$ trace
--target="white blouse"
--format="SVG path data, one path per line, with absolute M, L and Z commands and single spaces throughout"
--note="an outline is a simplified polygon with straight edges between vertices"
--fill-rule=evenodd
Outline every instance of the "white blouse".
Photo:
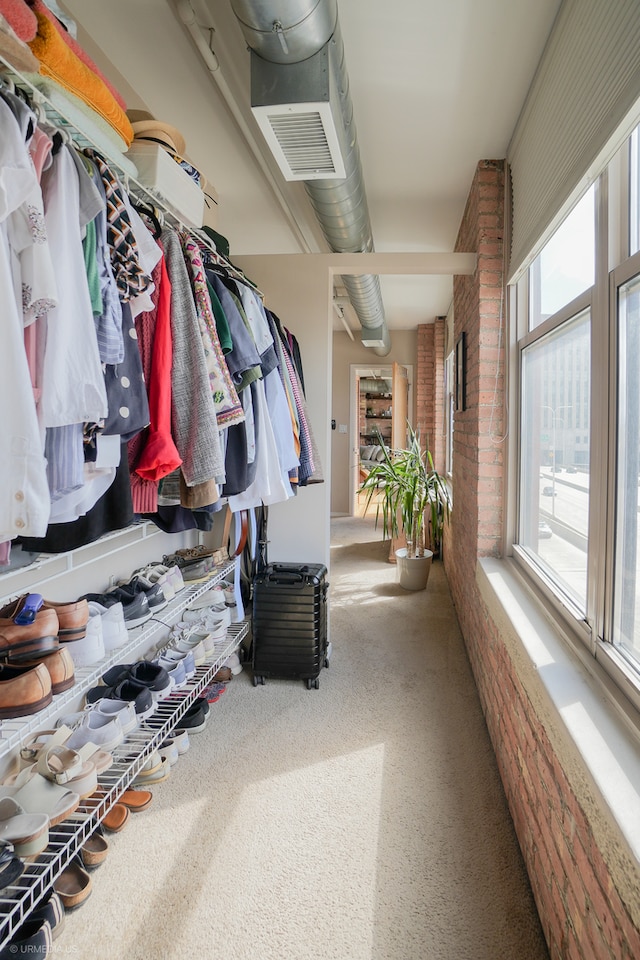
M 37 178 L 17 123 L 9 107 L 0 98 L 0 290 L 5 291 L 0 318 L 0 325 L 3 348 L 0 352 L 0 476 L 0 540 L 6 541 L 21 535 L 39 537 L 45 534 L 49 518 L 50 502 L 43 448 L 25 350 L 21 301 L 8 292 L 14 289 L 15 273 L 12 269 L 12 228 L 19 220 L 13 221 L 12 215 L 27 201 L 37 183 Z
M 78 175 L 75 164 L 67 149 L 63 146 L 54 157 L 50 169 L 43 173 L 42 184 L 46 224 L 54 267 L 58 280 L 58 305 L 48 312 L 46 345 L 42 378 L 42 392 L 39 407 L 41 422 L 45 428 L 83 422 L 97 422 L 107 416 L 107 398 L 103 372 L 100 360 L 91 301 L 84 262 L 80 220 Z

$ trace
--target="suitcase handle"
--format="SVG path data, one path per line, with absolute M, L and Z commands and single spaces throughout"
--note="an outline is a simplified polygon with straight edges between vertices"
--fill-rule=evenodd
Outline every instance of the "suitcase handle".
M 286 569 L 282 564 L 274 563 L 272 566 L 273 575 L 270 577 L 274 582 L 284 584 L 300 584 L 304 582 L 304 576 L 310 570 L 306 564 L 299 567 L 299 572 Z
M 309 566 L 305 564 L 300 566 L 297 571 L 292 571 L 286 568 L 281 564 L 273 563 L 271 567 L 272 572 L 269 579 L 278 584 L 304 584 L 305 576 L 309 571 Z M 329 584 L 325 581 L 322 585 L 322 591 L 326 594 Z
M 304 577 L 300 574 L 285 572 L 276 573 L 269 579 L 278 584 L 304 584 Z

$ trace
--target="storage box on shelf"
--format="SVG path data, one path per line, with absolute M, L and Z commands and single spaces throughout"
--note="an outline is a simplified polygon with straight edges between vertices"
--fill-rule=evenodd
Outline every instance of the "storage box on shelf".
M 140 182 L 166 203 L 174 213 L 178 217 L 191 227 L 198 228 L 203 227 L 205 200 L 203 191 L 165 150 L 157 144 L 134 140 L 126 154 L 135 164 Z
M 158 704 L 153 714 L 114 751 L 114 764 L 98 778 L 102 793 L 82 802 L 73 815 L 51 829 L 48 847 L 26 869 L 21 878 L 13 885 L 0 892 L 0 950 L 4 946 L 50 888 L 54 882 L 122 793 L 132 782 L 152 752 L 162 744 L 195 699 L 204 691 L 227 658 L 238 649 L 248 632 L 248 622 L 231 625 L 224 640 L 218 642 L 204 664 L 196 669 L 195 675 L 185 686 Z M 29 734 L 55 726 L 56 718 L 69 710 L 72 699 L 96 684 L 104 672 L 113 664 L 129 662 L 152 649 L 193 601 L 218 582 L 233 575 L 235 561 L 227 561 L 214 570 L 206 581 L 189 585 L 156 617 L 130 632 L 129 642 L 96 665 L 77 670 L 74 688 L 55 697 L 48 708 L 27 718 L 3 721 L 0 725 L 0 757 L 23 744 Z

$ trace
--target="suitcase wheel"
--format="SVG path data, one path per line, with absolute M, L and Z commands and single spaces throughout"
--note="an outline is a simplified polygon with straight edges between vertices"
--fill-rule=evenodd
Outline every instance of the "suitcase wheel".
M 319 678 L 312 679 L 308 678 L 306 681 L 306 686 L 308 690 L 315 689 L 319 689 Z
M 265 677 L 263 676 L 258 675 L 254 674 L 252 682 L 254 687 L 259 685 L 264 685 L 265 683 Z

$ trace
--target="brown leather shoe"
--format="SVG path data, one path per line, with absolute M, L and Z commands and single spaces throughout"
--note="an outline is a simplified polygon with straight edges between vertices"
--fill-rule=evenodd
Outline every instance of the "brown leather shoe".
M 38 664 L 35 668 L 22 670 L 17 667 L 0 665 L 0 719 L 6 719 L 25 716 L 44 709 L 52 700 L 52 687 L 50 674 L 42 664 Z
M 36 667 L 39 663 L 45 666 L 51 677 L 52 693 L 55 695 L 71 688 L 75 682 L 74 669 L 74 662 L 71 654 L 66 647 L 62 646 L 56 651 L 36 660 L 30 661 L 22 661 L 19 669 Z
M 84 598 L 74 602 L 60 603 L 44 600 L 42 608 L 54 610 L 57 615 L 59 623 L 58 637 L 60 641 L 72 641 L 84 638 L 89 617 L 88 601 Z
M 27 595 L 26 595 L 0 609 L 0 658 L 4 658 L 12 662 L 19 662 L 37 657 L 57 650 L 59 645 L 57 638 L 59 624 L 56 610 L 40 608 L 31 622 L 23 625 L 15 622 L 15 618 L 22 611 Z

